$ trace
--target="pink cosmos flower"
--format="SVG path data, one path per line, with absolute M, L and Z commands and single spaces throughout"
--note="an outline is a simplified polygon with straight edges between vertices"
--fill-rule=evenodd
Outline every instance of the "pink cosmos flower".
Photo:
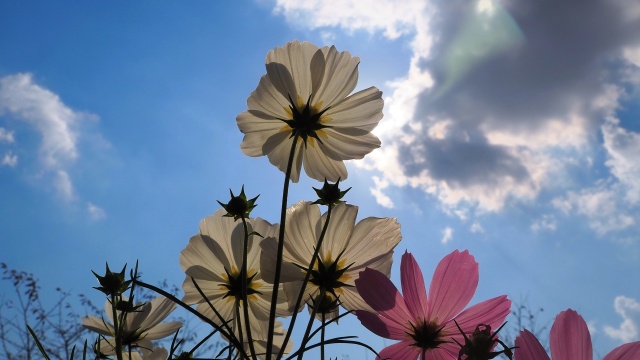
M 365 327 L 379 336 L 400 341 L 383 349 L 379 354 L 379 359 L 404 360 L 429 359 L 456 359 L 461 348 L 455 341 L 464 344 L 464 338 L 456 326 L 455 321 L 466 334 L 471 335 L 479 324 L 485 324 L 497 329 L 510 312 L 511 301 L 504 295 L 477 304 L 463 311 L 475 293 L 479 278 L 478 265 L 473 256 L 466 251 L 462 252 L 456 250 L 442 259 L 436 269 L 427 294 L 422 273 L 413 256 L 407 252 L 403 255 L 401 265 L 401 281 L 403 296 L 384 274 L 368 268 L 363 271 L 355 282 L 359 294 L 376 313 L 364 311 L 356 311 L 358 318 Z
M 592 360 L 593 356 L 591 340 L 587 325 L 583 318 L 575 310 L 569 309 L 558 314 L 550 331 L 550 342 L 552 358 L 555 360 Z M 550 359 L 543 347 L 534 335 L 527 330 L 522 330 L 516 339 L 515 344 L 515 356 L 517 360 L 548 360 Z M 606 355 L 603 360 L 635 360 L 640 359 L 640 342 L 633 342 L 618 347 Z

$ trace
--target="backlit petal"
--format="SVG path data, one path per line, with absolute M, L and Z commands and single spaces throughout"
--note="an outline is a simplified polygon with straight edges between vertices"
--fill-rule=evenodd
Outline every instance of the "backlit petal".
M 549 357 L 544 349 L 536 337 L 532 333 L 527 330 L 522 330 L 518 336 L 515 341 L 515 345 L 516 349 L 514 350 L 515 358 L 518 360 L 549 360 Z
M 550 332 L 550 339 L 551 355 L 554 360 L 592 360 L 593 356 L 591 340 L 587 325 L 583 318 L 575 310 L 569 309 L 557 315 Z
M 640 359 L 640 341 L 636 342 L 625 344 L 616 348 L 606 355 L 602 360 L 635 360 Z
M 405 303 L 414 317 L 422 319 L 427 319 L 428 307 L 426 290 L 422 273 L 412 254 L 405 252 L 402 257 L 401 264 L 401 282 Z
M 383 274 L 378 271 L 370 269 L 366 269 L 361 272 L 359 277 L 355 282 L 358 292 L 365 302 L 373 309 L 382 316 L 394 321 L 404 327 L 409 322 L 416 323 L 414 317 L 407 307 L 402 296 L 393 283 Z
M 436 269 L 431 282 L 429 292 L 429 319 L 438 319 L 442 321 L 448 320 L 463 310 L 465 306 L 469 303 L 476 290 L 479 278 L 478 265 L 473 256 L 468 251 L 460 252 L 456 250 L 442 259 Z
M 413 346 L 411 341 L 403 341 L 389 346 L 380 351 L 378 359 L 403 360 L 416 360 L 420 355 L 421 349 L 417 347 Z

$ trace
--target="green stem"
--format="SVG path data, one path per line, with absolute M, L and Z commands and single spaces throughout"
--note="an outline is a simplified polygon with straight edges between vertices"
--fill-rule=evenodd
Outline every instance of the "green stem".
M 273 345 L 275 322 L 278 294 L 281 271 L 284 246 L 284 238 L 286 222 L 286 218 L 287 202 L 289 185 L 294 158 L 296 146 L 299 136 L 295 135 L 293 139 L 284 180 L 282 202 L 281 207 L 281 215 L 278 242 L 277 254 L 276 258 L 275 271 L 270 310 L 266 351 L 266 359 L 271 359 Z
M 317 298 L 315 302 L 316 306 L 313 307 L 307 327 L 304 334 L 300 348 L 305 348 L 310 339 L 311 339 L 309 335 L 316 315 L 318 307 L 321 306 L 324 301 L 326 290 L 322 285 L 319 289 L 319 293 Z M 298 360 L 301 360 L 304 352 L 300 352 L 298 355 Z
M 111 299 L 112 315 L 114 323 L 114 328 L 115 350 L 117 359 L 122 360 L 122 351 L 121 332 L 118 316 L 116 308 L 118 299 L 115 295 L 111 295 Z
M 296 319 L 298 314 L 298 310 L 302 302 L 311 273 L 319 256 L 319 252 L 325 236 L 331 216 L 333 205 L 329 203 L 327 213 L 327 217 L 322 229 L 311 260 L 306 272 L 294 309 L 287 332 L 285 336 L 281 350 L 278 358 L 280 358 L 284 355 L 284 351 L 292 333 Z
M 321 343 L 321 360 L 324 360 L 325 358 L 325 313 L 322 313 L 322 317 L 321 336 L 320 345 Z
M 242 220 L 244 231 L 243 264 L 242 262 L 241 277 L 242 281 L 241 292 L 241 300 L 243 303 L 244 316 L 246 333 L 251 355 L 253 359 L 257 360 L 251 332 L 249 316 L 249 305 L 247 291 L 248 285 L 247 281 L 248 279 L 247 268 L 248 246 L 249 235 L 247 223 L 245 218 L 243 215 Z

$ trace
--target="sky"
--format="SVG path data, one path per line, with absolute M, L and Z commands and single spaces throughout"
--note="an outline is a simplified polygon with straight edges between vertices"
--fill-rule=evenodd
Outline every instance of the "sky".
M 468 249 L 480 264 L 480 282 L 473 303 L 504 294 L 533 308 L 544 307 L 540 322 L 550 325 L 556 313 L 572 307 L 588 321 L 596 354 L 601 356 L 622 343 L 640 339 L 640 61 L 640 3 L 634 0 L 545 0 L 530 2 L 507 0 L 392 1 L 259 0 L 236 2 L 70 2 L 0 1 L 0 262 L 34 273 L 53 297 L 55 286 L 94 296 L 95 279 L 89 270 L 102 271 L 107 260 L 114 269 L 139 261 L 144 281 L 181 284 L 184 278 L 177 258 L 202 219 L 219 208 L 215 200 L 227 200 L 229 188 L 237 192 L 243 184 L 248 196 L 261 195 L 253 214 L 277 223 L 283 175 L 264 158 L 248 158 L 239 151 L 242 138 L 235 121 L 264 72 L 266 52 L 295 39 L 338 48 L 360 58 L 358 90 L 375 85 L 384 92 L 384 117 L 375 130 L 383 145 L 360 161 L 349 161 L 346 201 L 359 206 L 359 217 L 397 217 L 404 238 L 396 248 L 391 279 L 399 285 L 399 258 L 406 250 L 414 254 L 428 282 L 438 260 L 455 249 Z M 305 178 L 291 187 L 290 203 L 315 199 L 312 188 L 321 184 Z M 377 350 L 389 343 L 357 327 L 357 319 L 345 322 Z M 364 350 L 338 347 L 331 356 L 362 358 Z M 0 293 L 10 291 L 7 282 L 1 282 Z

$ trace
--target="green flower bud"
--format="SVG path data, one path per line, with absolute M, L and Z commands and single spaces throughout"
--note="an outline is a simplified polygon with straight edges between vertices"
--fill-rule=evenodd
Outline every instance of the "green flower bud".
M 131 280 L 125 281 L 126 263 L 125 265 L 120 273 L 115 273 L 110 270 L 107 262 L 106 267 L 106 271 L 104 276 L 99 275 L 93 271 L 92 272 L 98 280 L 100 287 L 94 287 L 94 289 L 98 290 L 109 296 L 116 296 L 120 295 L 129 289 L 129 285 L 131 284 Z
M 334 184 L 329 184 L 326 178 L 324 184 L 321 189 L 313 188 L 318 196 L 320 198 L 312 204 L 327 205 L 335 205 L 341 202 L 343 197 L 351 188 L 343 191 L 340 190 L 339 185 L 340 179 Z
M 244 192 L 244 186 L 242 186 L 241 193 L 236 197 L 230 189 L 231 200 L 227 204 L 217 201 L 228 213 L 223 216 L 228 217 L 232 217 L 236 220 L 243 218 L 249 218 L 250 212 L 256 207 L 255 202 L 259 196 L 259 195 L 252 199 L 248 200 Z

